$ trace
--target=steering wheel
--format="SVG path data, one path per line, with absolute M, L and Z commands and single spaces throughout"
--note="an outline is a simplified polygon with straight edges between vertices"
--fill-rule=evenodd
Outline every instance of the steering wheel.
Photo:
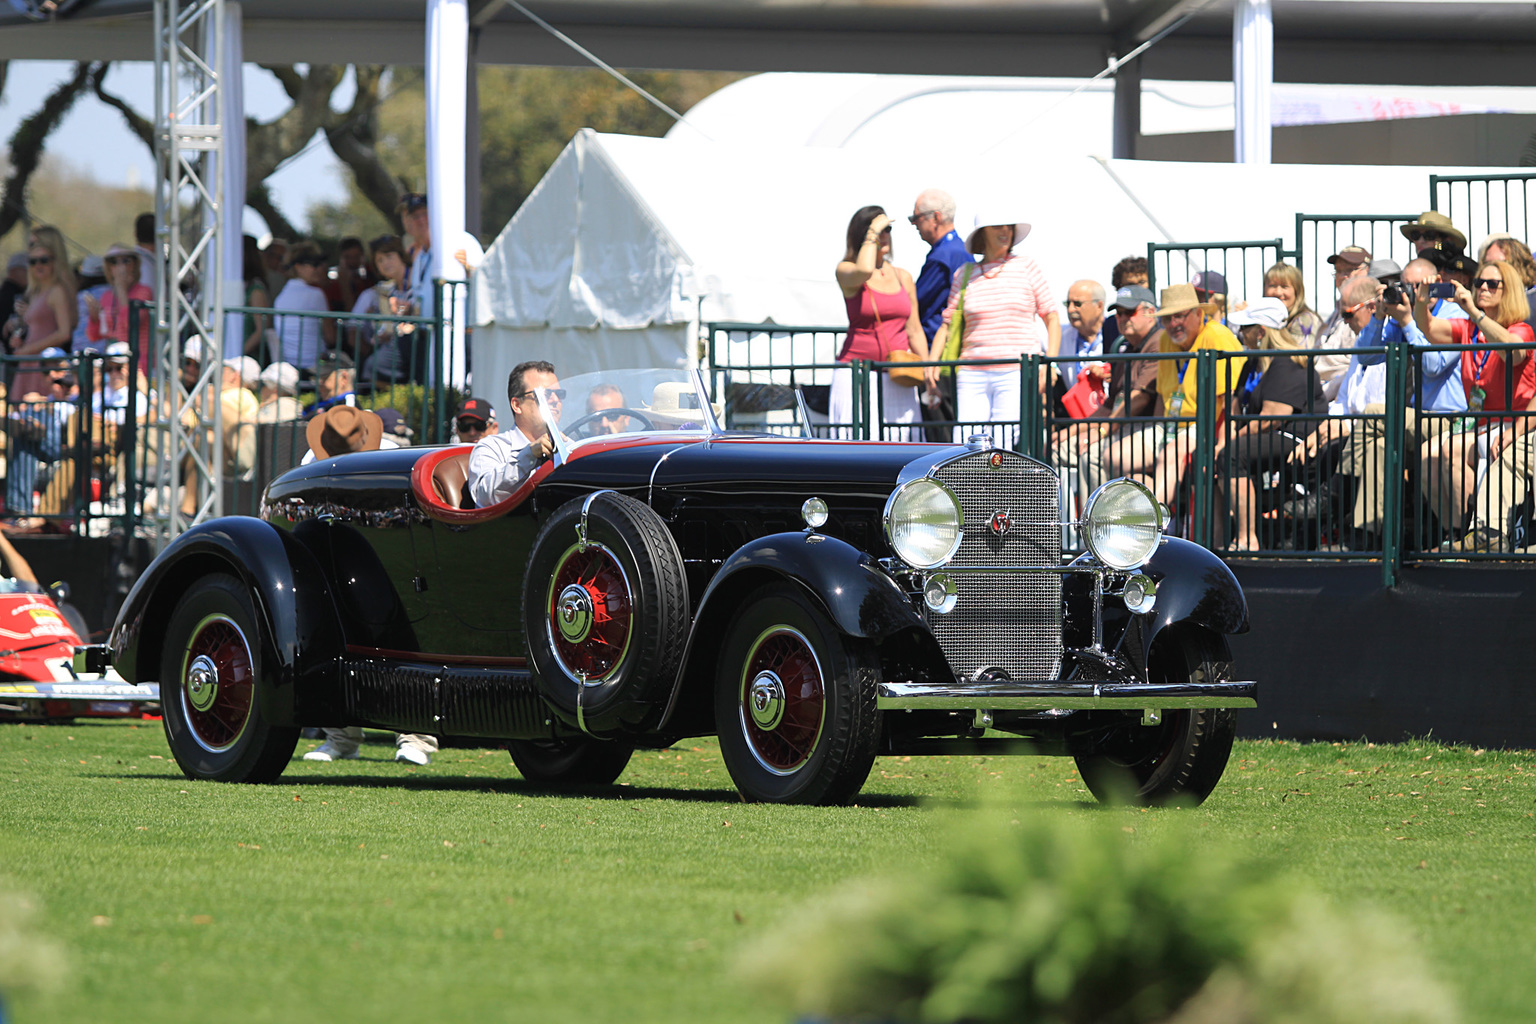
M 562 425 L 561 431 L 576 441 L 596 436 L 605 431 L 589 429 L 583 434 L 582 429 L 598 423 L 602 418 L 614 419 L 625 415 L 642 422 L 641 430 L 656 430 L 654 422 L 643 412 L 629 407 L 621 406 L 596 411 L 588 414 L 568 425 Z

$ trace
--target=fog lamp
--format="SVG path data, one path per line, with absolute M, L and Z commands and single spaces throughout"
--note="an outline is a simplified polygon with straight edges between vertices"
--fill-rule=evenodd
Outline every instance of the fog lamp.
M 829 517 L 829 511 L 826 502 L 818 497 L 810 497 L 804 502 L 801 509 L 802 519 L 809 528 L 816 529 L 825 525 Z
M 954 609 L 958 598 L 956 587 L 951 577 L 941 573 L 928 576 L 923 585 L 923 595 L 925 603 L 929 609 L 938 614 L 946 614 Z
M 1141 614 L 1151 611 L 1155 605 L 1156 597 L 1156 586 L 1154 581 L 1146 576 L 1137 574 L 1130 577 L 1123 588 L 1122 596 L 1127 609 L 1133 613 Z

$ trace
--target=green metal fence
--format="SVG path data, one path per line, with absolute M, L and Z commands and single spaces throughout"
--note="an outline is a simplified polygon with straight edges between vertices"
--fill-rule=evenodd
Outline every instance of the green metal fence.
M 1475 255 L 1480 241 L 1491 232 L 1506 231 L 1528 242 L 1536 228 L 1536 171 L 1510 174 L 1430 176 L 1430 208 L 1449 217 L 1467 236 L 1469 252 Z
M 1097 355 L 1124 390 L 1135 366 L 1187 363 L 1194 380 L 1195 415 L 1124 415 L 1073 420 L 1059 403 L 1060 393 L 1021 385 L 1018 417 L 1001 424 L 960 418 L 914 426 L 888 414 L 882 403 L 881 373 L 891 365 L 877 362 L 712 366 L 709 380 L 724 403 L 728 428 L 800 434 L 804 424 L 796 394 L 801 382 L 845 373 L 855 401 L 848 420 L 833 423 L 812 413 L 809 434 L 865 439 L 962 441 L 976 431 L 1053 466 L 1062 477 L 1062 508 L 1068 549 L 1078 549 L 1071 525 L 1095 486 L 1118 475 L 1142 478 L 1171 509 L 1173 531 L 1230 557 L 1379 563 L 1390 586 L 1404 563 L 1443 560 L 1527 560 L 1536 552 L 1536 513 L 1531 480 L 1536 476 L 1536 431 L 1521 433 L 1532 412 L 1433 412 L 1426 405 L 1424 359 L 1428 353 L 1464 351 L 1459 346 L 1391 346 L 1333 352 L 1311 350 Z M 1322 381 L 1367 372 L 1364 365 L 1350 367 L 1348 355 L 1375 363 L 1373 384 L 1358 377 L 1348 388 L 1380 388 L 1381 400 L 1347 410 L 1315 392 L 1294 412 L 1266 416 L 1243 405 L 1243 361 L 1296 358 Z M 1013 370 L 1023 382 L 1039 381 L 1041 368 L 1068 361 L 1024 355 Z M 1517 405 L 1511 373 L 1500 400 L 1489 407 Z M 794 333 L 836 340 L 837 330 L 793 328 Z M 764 423 L 764 404 L 783 411 L 781 423 Z M 775 328 L 756 325 L 757 342 L 768 346 Z M 1508 344 L 1487 347 L 1490 353 L 1530 351 Z
M 1176 243 L 1148 243 L 1147 250 L 1149 286 L 1157 295 L 1160 288 L 1191 281 L 1198 272 L 1212 271 L 1222 274 L 1227 282 L 1227 302 L 1248 301 L 1263 295 L 1263 272 L 1287 254 L 1281 238 L 1259 240 Z

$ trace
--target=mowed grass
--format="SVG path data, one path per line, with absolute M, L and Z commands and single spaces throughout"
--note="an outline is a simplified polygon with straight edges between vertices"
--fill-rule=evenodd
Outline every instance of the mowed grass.
M 445 750 L 425 769 L 395 763 L 383 733 L 364 748 L 365 760 L 327 765 L 295 761 L 278 785 L 253 787 L 188 782 L 173 765 L 158 723 L 78 723 L 67 726 L 0 725 L 0 888 L 36 896 L 44 907 L 33 931 L 63 947 L 70 970 L 60 992 L 19 995 L 11 1005 L 17 1022 L 353 1020 L 777 1022 L 790 1017 L 735 980 L 729 968 L 741 944 L 843 880 L 932 862 L 985 801 L 1004 800 L 1019 815 L 1104 815 L 1133 835 L 1180 827 L 1195 848 L 1231 843 L 1287 866 L 1334 899 L 1386 909 L 1414 931 L 1464 1004 L 1469 1022 L 1528 1021 L 1536 1001 L 1536 903 L 1529 895 L 1536 857 L 1536 754 L 1435 746 L 1240 742 L 1221 787 L 1196 810 L 1104 809 L 1093 803 L 1067 758 L 881 758 L 857 806 L 824 809 L 742 805 L 710 740 L 638 754 L 618 786 L 560 794 L 527 786 L 501 750 Z

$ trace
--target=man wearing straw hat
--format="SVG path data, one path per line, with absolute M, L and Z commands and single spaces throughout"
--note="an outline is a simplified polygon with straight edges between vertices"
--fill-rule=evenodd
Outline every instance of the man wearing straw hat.
M 1198 373 L 1193 371 L 1194 358 L 1160 360 L 1156 380 L 1157 398 L 1151 415 L 1168 418 L 1160 431 L 1146 431 L 1123 439 L 1106 459 L 1116 475 L 1138 475 L 1162 504 L 1170 506 L 1194 449 L 1194 419 L 1198 397 Z M 1242 346 L 1233 333 L 1214 316 L 1216 305 L 1200 301 L 1192 284 L 1178 284 L 1162 290 L 1161 305 L 1156 314 L 1163 328 L 1158 351 L 1165 353 L 1193 353 L 1200 350 L 1241 351 Z M 1216 368 L 1216 396 L 1223 401 L 1241 375 L 1244 359 L 1240 356 L 1218 361 Z

